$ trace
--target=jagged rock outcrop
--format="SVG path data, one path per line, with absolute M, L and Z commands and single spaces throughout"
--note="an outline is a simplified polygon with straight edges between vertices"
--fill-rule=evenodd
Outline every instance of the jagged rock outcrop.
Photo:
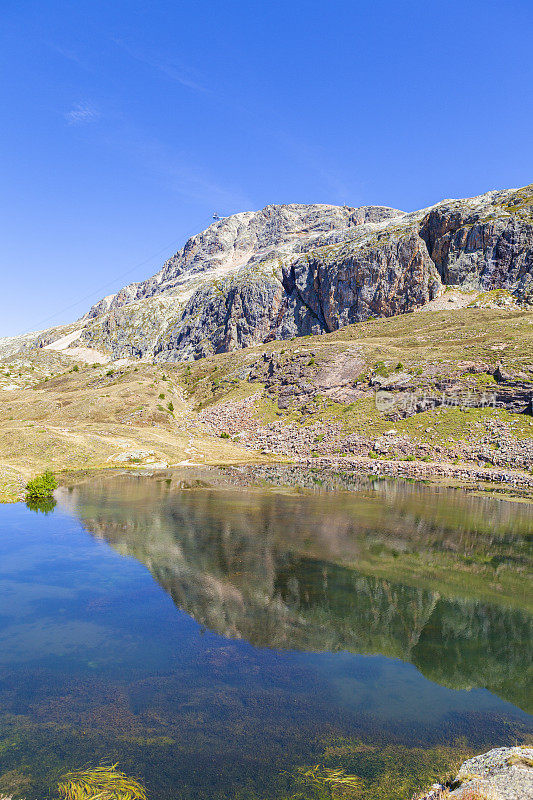
M 182 303 L 173 296 L 157 295 L 147 299 L 134 301 L 125 305 L 120 305 L 115 308 L 90 320 L 80 334 L 81 340 L 97 349 L 110 352 L 115 359 L 126 358 L 152 358 L 158 342 L 163 332 L 178 320 L 181 314 Z
M 447 200 L 428 209 L 407 214 L 381 205 L 356 208 L 321 205 L 270 205 L 260 211 L 240 213 L 218 221 L 190 239 L 151 279 L 130 285 L 97 303 L 80 322 L 78 344 L 106 351 L 114 357 L 137 357 L 168 361 L 190 360 L 267 341 L 330 331 L 370 317 L 389 316 L 416 310 L 443 292 L 445 285 L 454 284 L 482 291 L 505 290 L 521 304 L 533 304 L 533 184 L 518 190 L 495 191 L 466 200 Z
M 458 800 L 475 797 L 482 798 L 494 798 L 494 800 L 526 800 L 533 797 L 533 748 L 524 746 L 494 748 L 488 752 L 469 759 L 462 764 L 452 788 L 449 797 Z
M 276 400 L 279 408 L 287 408 L 294 404 L 302 405 L 310 401 L 319 393 L 332 399 L 341 401 L 352 400 L 363 392 L 356 392 L 353 387 L 354 380 L 361 371 L 365 362 L 360 353 L 354 348 L 328 360 L 319 366 L 315 364 L 316 351 L 306 351 L 285 356 L 275 352 L 265 353 L 251 368 L 247 377 L 249 381 L 259 381 Z
M 263 342 L 276 337 L 277 329 L 286 309 L 283 287 L 277 277 L 249 271 L 247 276 L 241 275 L 229 279 L 214 292 L 212 286 L 205 286 L 194 294 L 185 307 L 180 319 L 160 337 L 154 350 L 156 360 L 169 361 L 203 357 L 220 352 L 227 352 Z
M 148 355 L 164 361 L 181 360 L 244 347 L 274 338 L 312 332 L 314 325 L 294 319 L 282 282 L 282 266 L 310 249 L 341 242 L 357 227 L 373 227 L 403 214 L 398 210 L 379 206 L 358 208 L 293 204 L 284 206 L 268 206 L 261 211 L 237 214 L 217 222 L 202 233 L 192 237 L 180 251 L 167 262 L 156 276 L 142 283 L 131 284 L 116 295 L 105 298 L 92 308 L 85 319 L 81 339 L 90 346 L 111 350 L 115 357 Z M 156 297 L 166 299 L 165 313 L 152 303 Z M 153 332 L 158 334 L 154 343 Z
M 478 198 L 468 205 L 463 201 L 445 202 L 434 208 L 423 218 L 419 233 L 428 246 L 429 253 L 445 283 L 483 289 L 509 289 L 521 300 L 530 296 L 533 289 L 533 184 L 515 192 L 493 192 Z
M 296 309 L 307 308 L 316 321 L 311 332 L 333 331 L 345 325 L 376 316 L 391 316 L 418 308 L 436 297 L 442 290 L 442 283 L 425 245 L 415 231 L 408 230 L 392 234 L 374 237 L 355 246 L 351 241 L 342 246 L 324 248 L 298 259 L 283 271 L 283 283 L 289 297 L 289 302 Z

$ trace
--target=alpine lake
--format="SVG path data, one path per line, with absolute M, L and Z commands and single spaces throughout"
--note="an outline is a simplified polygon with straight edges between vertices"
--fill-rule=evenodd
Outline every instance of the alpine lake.
M 54 795 L 54 786 L 65 771 L 93 765 L 118 763 L 120 770 L 145 782 L 149 800 L 326 797 L 306 776 L 307 768 L 341 769 L 361 780 L 348 796 L 376 800 L 405 800 L 436 778 L 450 774 L 469 755 L 502 745 L 532 742 L 533 593 L 531 587 L 533 504 L 459 490 L 285 466 L 180 469 L 152 475 L 134 471 L 84 478 L 56 492 L 56 501 L 31 508 L 22 503 L 0 506 L 0 794 L 37 800 Z

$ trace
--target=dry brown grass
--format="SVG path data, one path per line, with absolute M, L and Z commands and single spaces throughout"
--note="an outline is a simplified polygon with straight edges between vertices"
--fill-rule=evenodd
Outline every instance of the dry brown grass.
M 447 800 L 450 793 L 448 787 L 443 789 L 439 789 L 435 791 L 432 790 L 430 794 L 426 792 L 422 794 L 417 794 L 413 796 L 412 800 L 427 800 L 428 796 L 433 800 Z
M 95 368 L 87 366 L 75 372 L 57 376 L 32 388 L 0 393 L 2 412 L 0 419 L 0 499 L 13 500 L 27 479 L 48 468 L 53 471 L 110 468 L 115 457 L 134 450 L 153 451 L 154 460 L 172 465 L 184 461 L 205 464 L 235 463 L 241 461 L 268 461 L 266 457 L 247 451 L 230 441 L 214 436 L 200 426 L 191 427 L 191 419 L 187 416 L 188 406 L 171 370 L 142 364 L 138 366 L 115 370 L 110 376 L 108 366 Z M 158 396 L 165 393 L 164 405 L 173 404 L 173 415 L 163 406 Z
M 511 766 L 515 765 L 518 766 L 523 766 L 533 768 L 533 759 L 524 754 L 524 755 L 519 754 L 515 754 L 507 759 L 507 764 Z

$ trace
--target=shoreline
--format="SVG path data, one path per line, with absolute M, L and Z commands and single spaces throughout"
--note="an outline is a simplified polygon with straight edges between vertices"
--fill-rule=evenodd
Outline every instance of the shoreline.
M 186 469 L 268 466 L 276 467 L 291 466 L 309 470 L 348 471 L 366 478 L 398 479 L 440 487 L 481 493 L 508 500 L 533 502 L 533 474 L 494 468 L 481 467 L 474 465 L 458 465 L 447 462 L 434 462 L 387 460 L 379 460 L 361 456 L 342 457 L 334 456 L 313 457 L 305 456 L 300 459 L 268 458 L 260 464 L 255 458 L 216 463 L 177 463 L 162 467 L 149 464 L 117 464 L 86 469 L 58 469 L 53 471 L 63 485 L 68 485 L 68 477 L 112 474 L 117 470 L 135 473 L 145 473 L 159 474 Z M 25 502 L 23 486 L 18 493 L 9 490 L 2 493 L 2 485 L 0 482 L 0 505 Z
M 533 474 L 516 471 L 470 465 L 457 465 L 447 462 L 432 462 L 389 460 L 385 461 L 361 457 L 345 457 L 341 459 L 333 457 L 321 457 L 317 458 L 306 458 L 304 463 L 308 466 L 327 466 L 332 467 L 349 466 L 353 468 L 364 468 L 365 473 L 387 477 L 409 478 L 422 481 L 430 480 L 439 483 L 446 479 L 457 480 L 467 488 L 475 488 L 469 482 L 488 485 L 495 484 L 499 485 L 504 484 L 516 489 L 523 489 L 533 494 Z

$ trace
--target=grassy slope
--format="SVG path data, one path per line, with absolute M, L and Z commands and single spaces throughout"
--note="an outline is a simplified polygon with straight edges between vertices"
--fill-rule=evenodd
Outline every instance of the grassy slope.
M 283 354 L 296 351 L 313 350 L 320 358 L 330 358 L 337 353 L 356 347 L 362 352 L 369 366 L 382 360 L 393 369 L 400 361 L 407 370 L 425 370 L 430 365 L 439 364 L 442 372 L 452 372 L 458 363 L 478 359 L 486 363 L 493 370 L 501 360 L 512 371 L 533 369 L 533 312 L 467 308 L 450 311 L 425 311 L 354 324 L 327 335 L 302 337 L 288 341 L 277 341 L 245 350 L 214 356 L 181 367 L 178 372 L 197 403 L 209 402 L 227 395 L 230 386 L 223 386 L 223 380 L 232 380 L 244 365 L 253 363 L 261 352 L 277 352 Z M 212 381 L 218 381 L 220 385 L 212 391 Z
M 477 360 L 487 364 L 487 374 L 463 379 L 475 386 L 491 379 L 489 372 L 501 361 L 510 372 L 525 372 L 532 377 L 533 317 L 531 312 L 467 308 L 449 311 L 425 311 L 352 325 L 328 335 L 273 342 L 241 351 L 218 355 L 190 364 L 164 365 L 133 364 L 125 367 L 77 365 L 79 371 L 65 370 L 65 356 L 52 362 L 42 350 L 27 357 L 25 371 L 16 377 L 23 388 L 1 392 L 2 412 L 0 423 L 0 499 L 9 499 L 21 489 L 16 475 L 25 478 L 45 468 L 66 469 L 109 467 L 112 456 L 140 448 L 153 451 L 156 459 L 172 464 L 185 460 L 213 463 L 267 460 L 259 455 L 211 434 L 199 425 L 189 430 L 196 412 L 204 407 L 263 391 L 260 383 L 246 381 L 241 374 L 265 352 L 276 352 L 284 359 L 309 350 L 318 365 L 326 363 L 340 353 L 357 350 L 361 355 L 363 377 L 379 361 L 392 371 L 400 362 L 404 369 L 419 376 L 421 384 L 436 376 L 461 375 L 463 362 Z M 429 437 L 445 440 L 469 438 L 492 414 L 507 423 L 511 436 L 530 437 L 533 431 L 529 418 L 501 411 L 473 409 L 467 413 L 452 409 L 444 411 L 430 411 L 393 424 L 400 433 L 407 433 L 421 441 Z M 318 398 L 310 414 L 280 411 L 270 398 L 259 398 L 256 413 L 262 420 L 284 419 L 306 424 L 323 420 L 340 421 L 347 432 L 378 434 L 391 426 L 367 398 L 347 405 Z M 174 414 L 168 412 L 167 403 L 173 402 Z M 43 381 L 35 383 L 43 374 L 52 375 Z
M 187 460 L 209 463 L 233 463 L 243 459 L 243 451 L 230 442 L 221 439 L 190 432 L 183 414 L 187 407 L 179 387 L 168 370 L 146 364 L 121 368 L 110 374 L 107 366 L 93 368 L 79 364 L 78 371 L 61 374 L 31 388 L 3 392 L 1 396 L 3 412 L 0 424 L 0 499 L 9 500 L 20 491 L 21 483 L 15 479 L 17 474 L 24 479 L 44 469 L 92 469 L 109 467 L 114 456 L 141 449 L 153 452 L 155 460 L 171 463 Z M 253 454 L 245 454 L 245 460 L 254 460 Z M 170 402 L 173 406 L 173 414 L 167 409 Z
M 366 363 L 360 376 L 364 376 L 380 361 L 392 372 L 400 363 L 406 371 L 419 375 L 420 386 L 437 378 L 460 375 L 465 362 L 480 361 L 487 365 L 488 373 L 460 379 L 465 389 L 482 390 L 494 384 L 491 373 L 501 361 L 512 373 L 527 372 L 533 381 L 533 312 L 467 308 L 445 312 L 426 311 L 352 325 L 333 333 L 318 337 L 304 337 L 287 342 L 274 342 L 244 351 L 220 355 L 178 368 L 178 375 L 197 411 L 220 400 L 237 399 L 258 389 L 258 384 L 238 380 L 238 373 L 246 363 L 253 363 L 261 352 L 276 352 L 284 359 L 299 351 L 309 350 L 318 364 L 333 359 L 336 354 L 355 349 L 361 353 Z M 418 442 L 464 440 L 484 431 L 484 422 L 492 418 L 503 422 L 513 437 L 532 437 L 533 429 L 530 418 L 492 409 L 472 409 L 465 412 L 454 409 L 428 411 L 393 423 L 398 433 L 416 437 Z M 391 422 L 376 410 L 368 397 L 347 405 L 319 398 L 305 418 L 298 414 L 282 412 L 267 399 L 258 402 L 258 412 L 264 421 L 285 418 L 306 424 L 323 420 L 341 423 L 346 433 L 378 435 L 391 428 Z

